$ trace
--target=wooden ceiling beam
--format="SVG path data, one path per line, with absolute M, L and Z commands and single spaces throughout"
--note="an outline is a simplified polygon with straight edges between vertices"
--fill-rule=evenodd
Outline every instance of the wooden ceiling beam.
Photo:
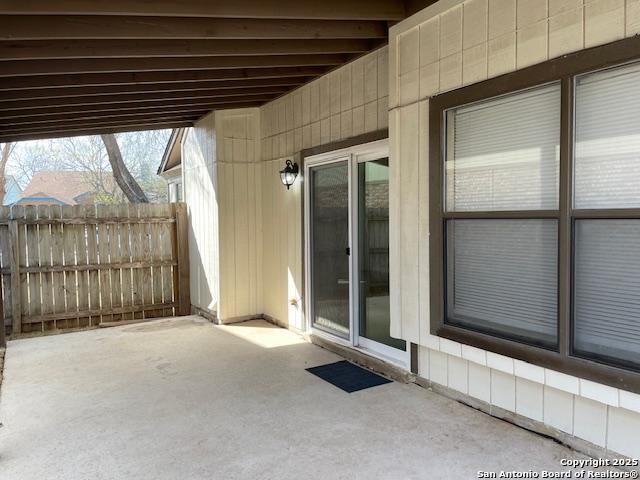
M 156 102 L 161 101 L 180 101 L 184 99 L 211 99 L 233 97 L 263 97 L 267 95 L 280 95 L 287 91 L 287 87 L 257 87 L 253 88 L 224 89 L 220 90 L 215 89 L 195 90 L 183 92 L 157 92 L 134 94 L 83 96 L 76 96 L 46 99 L 13 100 L 0 102 L 0 113 L 5 110 L 14 110 L 40 108 L 51 108 L 64 106 L 69 107 L 81 105 L 120 104 L 124 107 L 132 103 Z
M 327 72 L 328 67 L 283 67 L 275 68 L 236 69 L 218 70 L 182 71 L 136 72 L 107 73 L 99 74 L 76 74 L 44 75 L 0 78 L 0 91 L 51 88 L 91 86 L 115 86 L 210 81 L 222 81 L 226 82 L 239 81 L 243 82 L 264 79 L 283 79 L 317 77 Z
M 154 115 L 134 115 L 128 116 L 124 115 L 99 117 L 95 118 L 66 120 L 67 121 L 50 121 L 37 123 L 33 123 L 28 125 L 11 125 L 0 128 L 0 136 L 12 134 L 18 134 L 51 131 L 55 129 L 82 128 L 91 128 L 103 126 L 107 128 L 111 125 L 121 125 L 145 123 L 151 121 L 192 121 L 207 113 L 207 111 L 193 111 L 182 113 L 164 113 L 160 112 Z
M 316 55 L 276 55 L 254 56 L 224 56 L 132 58 L 105 58 L 21 60 L 0 62 L 0 77 L 35 75 L 48 75 L 98 73 L 133 72 L 207 70 L 245 68 L 325 66 L 326 67 L 341 65 L 347 61 L 349 57 L 342 54 L 318 54 Z
M 350 39 L 387 38 L 387 24 L 379 21 L 326 20 L 222 18 L 151 17 L 147 16 L 87 16 L 67 15 L 54 18 L 46 15 L 0 15 L 0 40 L 102 39 L 308 39 Z
M 176 83 L 135 84 L 123 85 L 89 86 L 9 90 L 0 90 L 0 102 L 11 102 L 24 100 L 47 99 L 55 99 L 69 97 L 99 97 L 114 96 L 120 98 L 136 94 L 181 92 L 187 94 L 194 91 L 207 90 L 217 90 L 222 92 L 226 90 L 249 89 L 272 87 L 279 87 L 285 89 L 300 86 L 307 82 L 310 77 L 293 77 L 287 78 L 245 80 L 213 81 Z
M 244 39 L 240 40 L 139 40 L 135 41 L 123 40 L 66 40 L 0 41 L 0 61 L 15 60 L 57 59 L 74 58 L 120 58 L 237 56 L 335 54 L 362 53 L 369 51 L 379 44 L 381 40 L 342 39 L 272 40 L 254 40 Z
M 0 135 L 0 143 L 53 138 L 60 138 L 77 136 L 96 135 L 107 133 L 117 133 L 165 129 L 182 128 L 192 126 L 194 122 L 190 121 L 150 122 L 134 125 L 116 126 L 75 129 L 65 129 L 53 130 L 36 133 L 28 133 Z
M 88 0 L 3 0 L 0 4 L 0 14 L 11 15 L 126 15 L 190 17 L 316 19 L 327 20 L 402 20 L 405 16 L 405 8 L 404 1 L 398 0 L 235 0 L 192 0 L 186 1 L 164 0 Z
M 56 114 L 79 114 L 91 112 L 111 112 L 114 114 L 120 112 L 141 112 L 169 108 L 174 108 L 196 107 L 202 110 L 212 110 L 221 105 L 245 104 L 249 101 L 262 104 L 271 100 L 277 96 L 274 95 L 266 95 L 253 97 L 229 97 L 221 100 L 213 99 L 188 99 L 148 102 L 133 102 L 129 103 L 125 106 L 118 104 L 83 105 L 73 106 L 49 107 L 25 109 L 8 109 L 0 111 L 0 129 L 5 122 L 22 118 L 32 117 L 32 120 L 36 121 L 36 117 L 43 117 L 52 116 Z

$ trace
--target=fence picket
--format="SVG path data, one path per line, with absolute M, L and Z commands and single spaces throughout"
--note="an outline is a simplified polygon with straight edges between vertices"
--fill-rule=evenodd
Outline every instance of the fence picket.
M 120 243 L 120 223 L 108 224 L 109 246 L 109 263 L 112 264 L 122 262 Z M 118 309 L 122 307 L 122 290 L 121 269 L 112 267 L 109 272 L 111 284 L 111 300 L 113 309 Z M 118 214 L 118 205 L 110 205 L 105 208 L 106 214 L 111 217 L 116 217 Z M 122 320 L 122 314 L 114 314 L 112 321 L 117 322 Z
M 41 296 L 41 273 L 27 273 L 24 278 L 27 285 L 27 289 L 28 295 L 22 295 L 23 312 L 28 312 L 28 316 L 40 316 L 42 307 Z M 39 253 L 39 225 L 25 225 L 26 245 L 26 265 L 30 267 L 35 266 L 40 266 Z M 32 220 L 37 218 L 37 207 L 28 205 L 25 209 L 25 220 Z M 23 332 L 36 330 L 36 328 L 43 330 L 43 325 L 38 325 L 34 326 L 30 325 L 23 325 Z
M 88 252 L 87 237 L 88 233 L 85 225 L 74 225 L 73 233 L 76 252 L 76 262 L 78 266 L 88 265 Z M 89 271 L 76 271 L 77 291 L 77 312 L 83 312 L 88 310 L 90 306 L 89 299 Z M 86 214 L 86 207 L 83 205 L 77 205 L 72 207 L 72 217 L 77 218 L 83 218 Z M 90 316 L 82 316 L 79 314 L 77 320 L 77 327 L 82 328 L 90 326 Z
M 119 224 L 120 258 L 121 262 L 131 262 L 131 226 L 128 222 Z M 121 281 L 122 303 L 123 309 L 133 306 L 132 289 L 132 273 L 133 269 L 124 267 L 121 271 Z M 128 204 L 123 204 L 118 206 L 118 216 L 124 219 L 128 219 L 130 214 L 129 208 Z M 133 320 L 133 312 L 126 312 L 122 314 L 122 320 Z
M 99 264 L 98 249 L 98 225 L 91 222 L 97 218 L 96 208 L 95 204 L 87 207 L 86 214 L 86 218 L 90 221 L 86 224 L 87 234 L 87 260 L 89 264 Z M 89 305 L 91 311 L 100 311 L 100 282 L 98 270 L 92 270 L 88 272 L 89 292 Z M 90 325 L 93 326 L 99 325 L 101 319 L 100 315 L 90 315 Z
M 51 262 L 52 266 L 64 266 L 64 238 L 63 225 L 58 223 L 53 223 L 50 228 L 51 234 L 51 238 L 50 242 L 51 246 Z M 52 272 L 53 299 L 54 303 L 54 313 L 58 314 L 65 313 L 66 309 L 65 298 L 66 300 L 65 287 L 65 272 Z M 50 219 L 62 219 L 62 208 L 58 205 L 50 206 Z M 74 322 L 67 318 L 55 321 L 55 328 L 60 329 L 71 328 Z
M 41 288 L 41 315 L 48 315 L 54 313 L 53 294 L 53 277 L 52 273 L 46 272 L 42 272 L 40 276 Z M 51 234 L 49 225 L 39 225 L 38 247 L 39 251 L 39 263 L 40 267 L 47 267 L 52 265 L 51 260 Z M 48 219 L 51 215 L 49 206 L 37 206 L 37 215 L 39 219 Z M 49 321 L 43 322 L 42 329 L 47 330 L 56 329 L 56 321 Z
M 11 326 L 11 308 L 12 302 L 10 286 L 11 282 L 10 267 L 11 263 L 10 236 L 8 225 L 0 225 L 0 266 L 3 272 L 8 271 L 0 276 L 0 288 L 2 288 L 2 298 L 5 305 L 3 312 L 4 317 L 2 327 L 6 333 L 10 333 L 9 327 Z M 0 207 L 0 220 L 3 222 L 8 222 L 10 213 L 10 207 Z
M 68 266 L 73 266 L 77 265 L 75 244 L 76 240 L 75 230 L 77 226 L 70 224 L 62 224 L 63 258 L 63 265 Z M 64 285 L 65 313 L 77 312 L 77 271 L 68 271 L 64 273 L 65 284 Z M 73 218 L 73 206 L 63 206 L 61 209 L 61 218 L 65 219 L 69 219 Z M 67 328 L 79 327 L 79 319 L 76 315 L 76 319 L 67 319 Z

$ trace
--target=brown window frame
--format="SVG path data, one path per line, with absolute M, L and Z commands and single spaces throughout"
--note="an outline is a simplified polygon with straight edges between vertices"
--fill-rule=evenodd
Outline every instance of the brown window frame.
M 575 354 L 572 349 L 573 241 L 574 220 L 579 219 L 612 218 L 640 218 L 640 209 L 600 209 L 596 210 L 574 209 L 572 200 L 573 144 L 575 78 L 580 75 L 640 60 L 640 37 L 634 37 L 584 50 L 432 97 L 429 102 L 429 149 L 430 167 L 429 192 L 431 333 L 435 335 L 504 355 L 572 375 L 640 394 L 640 371 Z M 446 301 L 445 282 L 445 222 L 452 218 L 549 218 L 558 220 L 558 348 L 553 350 L 483 333 L 446 323 L 444 318 Z M 446 143 L 445 132 L 446 111 L 457 107 L 559 81 L 561 88 L 559 210 L 531 211 L 513 211 L 445 213 L 444 204 L 445 188 L 443 170 Z

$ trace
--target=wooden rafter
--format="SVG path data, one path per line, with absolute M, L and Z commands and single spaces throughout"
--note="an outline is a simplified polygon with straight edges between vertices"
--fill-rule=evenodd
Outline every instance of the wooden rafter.
M 406 15 L 404 2 L 389 0 L 235 0 L 196 0 L 186 1 L 164 0 L 95 0 L 90 1 L 82 0 L 4 0 L 0 4 L 0 14 L 21 15 L 107 15 L 130 16 L 134 15 L 151 16 L 233 18 L 275 18 L 337 20 L 401 20 Z
M 282 87 L 262 87 L 246 88 L 217 90 L 213 89 L 199 90 L 194 90 L 186 92 L 157 92 L 121 95 L 77 96 L 65 97 L 50 99 L 35 99 L 12 101 L 0 101 L 0 111 L 19 110 L 27 110 L 37 108 L 51 109 L 57 107 L 69 107 L 97 105 L 106 104 L 123 107 L 133 103 L 141 105 L 145 102 L 162 102 L 202 99 L 211 99 L 233 97 L 263 97 L 273 95 L 279 95 L 287 90 Z
M 87 73 L 138 72 L 163 71 L 211 70 L 239 68 L 254 68 L 267 67 L 274 68 L 295 66 L 335 66 L 346 62 L 347 56 L 339 54 L 319 54 L 315 55 L 223 56 L 166 57 L 148 58 L 95 58 L 24 60 L 0 62 L 0 77 Z
M 288 68 L 278 67 L 272 68 L 264 67 L 253 69 L 241 69 L 190 71 L 131 72 L 117 72 L 113 73 L 19 76 L 0 78 L 0 91 L 51 88 L 93 86 L 118 86 L 125 92 L 128 85 L 136 85 L 166 83 L 213 81 L 250 81 L 264 79 L 318 77 L 327 71 L 326 67 L 294 67 Z
M 57 137 L 64 137 L 88 135 L 95 135 L 103 133 L 113 133 L 142 131 L 188 127 L 193 124 L 193 120 L 188 121 L 172 121 L 166 122 L 160 121 L 140 123 L 135 126 L 127 125 L 104 125 L 99 127 L 76 129 L 53 129 L 46 131 L 35 133 L 25 133 L 5 135 L 0 134 L 0 143 L 4 143 L 10 141 L 22 141 L 33 140 Z
M 265 94 L 260 96 L 232 97 L 224 99 L 182 99 L 174 101 L 170 100 L 164 101 L 134 102 L 129 103 L 125 106 L 118 104 L 110 104 L 86 105 L 55 107 L 46 107 L 12 110 L 6 109 L 0 111 L 0 130 L 5 121 L 31 117 L 37 117 L 46 118 L 57 114 L 97 112 L 120 112 L 127 111 L 133 113 L 139 111 L 151 111 L 168 107 L 200 107 L 197 109 L 208 109 L 212 110 L 218 107 L 223 106 L 229 108 L 234 104 L 245 103 L 249 100 L 252 102 L 264 103 L 273 99 L 275 95 L 269 95 Z M 33 122 L 38 120 L 33 118 Z
M 87 86 L 70 87 L 9 90 L 0 90 L 0 102 L 15 102 L 25 100 L 40 100 L 57 99 L 71 97 L 124 98 L 139 94 L 163 93 L 184 93 L 188 96 L 190 92 L 204 90 L 216 90 L 224 94 L 226 90 L 236 90 L 240 92 L 251 91 L 256 88 L 275 87 L 280 87 L 285 90 L 304 84 L 310 77 L 284 77 L 282 78 L 246 80 L 212 81 L 173 83 L 147 83 L 126 85 L 126 89 L 119 85 Z
M 99 58 L 103 59 L 118 58 L 181 57 L 254 56 L 360 53 L 368 51 L 378 44 L 371 41 L 359 39 L 317 40 L 263 40 L 246 39 L 242 40 L 140 40 L 136 41 L 122 40 L 84 40 L 80 42 L 73 40 L 0 41 L 0 57 L 1 61 L 14 60 L 82 58 Z
M 75 15 L 59 16 L 53 22 L 50 16 L 42 15 L 19 15 L 0 17 L 0 40 L 100 39 L 352 39 L 387 38 L 387 28 L 385 22 L 340 20 L 328 22 L 321 20 L 210 18 L 158 17 L 79 16 Z

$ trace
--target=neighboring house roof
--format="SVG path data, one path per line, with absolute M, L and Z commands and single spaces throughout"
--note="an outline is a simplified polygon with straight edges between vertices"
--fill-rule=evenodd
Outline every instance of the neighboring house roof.
M 20 196 L 19 203 L 29 203 L 29 201 L 58 203 L 69 205 L 75 205 L 79 203 L 77 199 L 83 195 L 92 193 L 94 189 L 90 180 L 90 173 L 79 171 L 41 171 L 35 173 L 30 182 Z
M 3 205 L 8 206 L 18 201 L 22 190 L 18 183 L 13 176 L 9 175 L 5 177 L 5 193 L 3 201 Z
M 157 173 L 160 175 L 180 165 L 181 165 L 181 145 L 182 139 L 186 130 L 185 127 L 173 130 L 162 158 L 162 160 Z

